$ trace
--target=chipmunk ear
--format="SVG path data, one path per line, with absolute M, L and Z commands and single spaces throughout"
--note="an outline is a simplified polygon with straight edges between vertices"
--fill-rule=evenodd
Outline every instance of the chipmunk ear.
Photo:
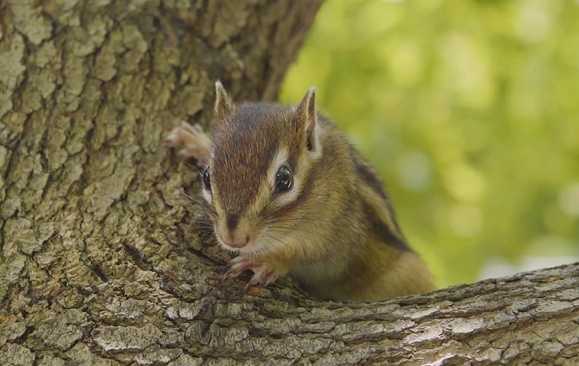
M 296 119 L 299 124 L 299 130 L 306 132 L 306 144 L 308 151 L 315 152 L 319 150 L 319 143 L 316 131 L 317 119 L 317 114 L 315 101 L 316 91 L 316 87 L 311 87 L 307 92 L 300 104 L 298 106 L 296 112 Z
M 214 120 L 218 123 L 222 121 L 225 115 L 232 111 L 234 108 L 234 104 L 232 100 L 228 94 L 219 80 L 215 84 L 215 90 L 216 94 L 214 108 Z

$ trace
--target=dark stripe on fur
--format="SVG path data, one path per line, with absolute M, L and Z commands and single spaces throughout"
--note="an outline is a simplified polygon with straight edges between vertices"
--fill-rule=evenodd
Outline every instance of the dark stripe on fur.
M 364 203 L 364 212 L 367 220 L 373 233 L 387 244 L 393 246 L 399 250 L 404 251 L 412 251 L 412 250 L 405 241 L 404 239 L 399 237 L 396 233 L 392 232 L 388 226 L 383 222 L 379 218 L 374 211 L 373 208 L 366 203 Z
M 356 171 L 363 181 L 367 183 L 374 191 L 378 193 L 381 197 L 386 198 L 386 194 L 384 189 L 384 185 L 379 177 L 373 170 L 369 165 L 359 154 L 351 145 L 351 153 L 352 159 L 355 165 Z
M 226 221 L 227 226 L 230 231 L 234 231 L 238 224 L 239 220 L 239 215 L 235 214 L 231 214 L 233 215 L 228 215 Z

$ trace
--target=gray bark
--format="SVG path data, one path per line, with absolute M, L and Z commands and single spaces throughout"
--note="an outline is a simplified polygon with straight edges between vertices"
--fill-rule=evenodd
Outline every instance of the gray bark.
M 578 265 L 574 265 L 384 302 L 343 304 L 310 300 L 286 278 L 265 289 L 252 288 L 244 293 L 245 278 L 223 279 L 229 257 L 219 249 L 198 221 L 185 194 L 196 194 L 197 174 L 163 145 L 163 138 L 181 119 L 209 126 L 213 83 L 219 77 L 237 99 L 275 99 L 280 83 L 322 0 L 88 1 L 62 0 L 58 1 L 6 0 L 0 7 L 0 365 L 234 364 L 307 364 L 328 365 L 361 363 L 421 364 L 572 364 L 579 352 Z

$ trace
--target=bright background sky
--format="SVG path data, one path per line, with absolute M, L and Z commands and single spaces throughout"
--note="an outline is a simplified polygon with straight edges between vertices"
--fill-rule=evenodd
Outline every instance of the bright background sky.
M 375 165 L 386 182 L 402 227 L 410 243 L 426 260 L 441 287 L 579 260 L 579 0 L 469 0 L 453 1 L 431 0 L 328 0 L 322 8 L 305 45 L 286 79 L 281 96 L 283 102 L 297 103 L 311 85 L 317 86 L 319 108 L 344 129 L 361 152 Z

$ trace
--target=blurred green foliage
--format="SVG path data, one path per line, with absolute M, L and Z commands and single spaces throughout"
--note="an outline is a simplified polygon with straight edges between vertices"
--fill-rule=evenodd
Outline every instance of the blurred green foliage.
M 424 0 L 383 1 L 377 0 L 328 0 L 322 8 L 305 45 L 285 81 L 281 96 L 282 101 L 295 103 L 301 99 L 309 86 L 317 85 L 319 108 L 348 132 L 356 146 L 379 170 L 387 185 L 402 227 L 411 244 L 427 261 L 440 287 L 502 274 L 492 263 L 509 263 L 520 268 L 522 258 L 563 256 L 571 261 L 579 253 L 579 1 L 565 0 L 458 1 Z

